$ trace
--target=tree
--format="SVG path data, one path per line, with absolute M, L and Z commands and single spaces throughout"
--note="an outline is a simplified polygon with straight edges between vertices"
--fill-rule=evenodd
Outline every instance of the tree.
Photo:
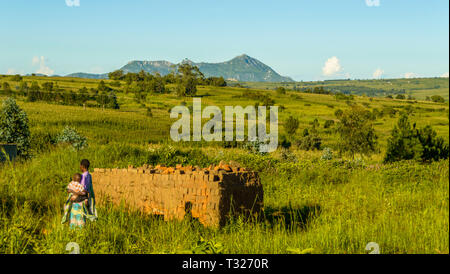
M 197 91 L 196 84 L 196 80 L 194 77 L 190 76 L 188 77 L 183 78 L 185 79 L 180 80 L 176 88 L 176 92 L 178 96 L 193 96 L 195 95 Z
M 180 65 L 177 67 L 178 73 L 182 78 L 189 77 L 200 78 L 204 78 L 203 72 L 202 74 L 197 66 L 193 66 L 188 63 L 184 63 Z
M 445 103 L 445 99 L 441 96 L 437 95 L 433 95 L 432 97 L 431 95 L 431 99 L 433 102 L 440 103 Z
M 30 133 L 28 123 L 28 119 L 27 115 L 17 104 L 13 98 L 7 98 L 3 103 L 0 112 L 0 142 L 17 144 L 17 152 L 18 156 L 27 157 L 29 156 L 30 140 Z
M 284 125 L 286 132 L 290 135 L 294 135 L 297 130 L 299 126 L 299 120 L 293 117 L 294 116 L 289 116 Z
M 407 113 L 403 113 L 397 124 L 392 131 L 390 138 L 388 140 L 387 150 L 384 158 L 384 162 L 391 162 L 403 160 L 418 160 L 427 161 L 443 159 L 447 159 L 449 156 L 449 148 L 448 144 L 445 144 L 443 139 L 437 136 L 436 132 L 429 126 L 427 126 L 421 129 L 417 129 L 415 124 L 411 127 Z
M 376 151 L 377 139 L 372 123 L 370 112 L 358 106 L 353 106 L 351 109 L 344 111 L 339 118 L 340 120 L 337 126 L 337 132 L 339 136 L 338 144 L 340 152 L 349 152 L 353 159 L 356 153 L 362 155 L 369 155 Z
M 3 90 L 7 92 L 11 91 L 11 90 L 10 86 L 8 82 L 3 82 L 2 87 Z
M 99 92 L 105 92 L 110 90 L 110 88 L 108 88 L 103 80 L 101 80 L 98 85 L 97 90 L 98 88 Z
M 398 94 L 396 97 L 396 99 L 402 100 L 406 99 L 405 95 L 401 94 Z
M 110 72 L 108 75 L 109 79 L 114 80 L 123 80 L 124 78 L 124 74 L 123 70 L 115 70 L 117 71 Z

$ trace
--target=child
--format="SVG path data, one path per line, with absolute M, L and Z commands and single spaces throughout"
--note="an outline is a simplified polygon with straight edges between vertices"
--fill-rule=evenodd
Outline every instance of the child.
M 87 194 L 84 187 L 81 183 L 82 179 L 82 175 L 78 173 L 77 173 L 72 176 L 72 181 L 67 187 L 67 191 L 72 194 L 72 198 L 70 199 L 74 202 L 80 202 L 87 199 Z

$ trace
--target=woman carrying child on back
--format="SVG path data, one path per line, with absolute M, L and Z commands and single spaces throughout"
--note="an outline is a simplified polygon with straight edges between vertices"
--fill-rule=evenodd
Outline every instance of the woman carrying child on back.
M 92 184 L 92 178 L 88 170 L 90 165 L 89 161 L 86 159 L 81 160 L 80 169 L 82 174 L 77 173 L 73 175 L 72 181 L 67 188 L 69 195 L 64 207 L 64 215 L 62 221 L 63 224 L 69 221 L 70 228 L 80 228 L 84 226 L 87 218 L 91 221 L 95 221 L 97 218 L 97 214 L 95 206 L 95 197 Z

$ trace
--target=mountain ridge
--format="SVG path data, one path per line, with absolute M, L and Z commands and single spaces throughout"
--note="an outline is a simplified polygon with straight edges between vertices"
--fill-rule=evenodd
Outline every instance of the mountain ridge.
M 162 75 L 166 75 L 175 70 L 178 65 L 185 63 L 197 66 L 202 73 L 207 77 L 222 77 L 229 81 L 258 82 L 293 82 L 293 79 L 279 74 L 269 66 L 256 59 L 244 54 L 242 54 L 230 60 L 216 63 L 200 62 L 194 62 L 188 59 L 183 60 L 177 64 L 165 60 L 151 61 L 145 61 L 137 60 L 129 61 L 127 64 L 120 68 L 125 73 L 137 73 L 143 70 L 150 73 L 154 73 L 156 72 Z M 103 74 L 93 74 L 80 72 L 67 75 L 66 77 L 75 77 L 95 79 L 107 79 L 108 77 L 107 73 Z

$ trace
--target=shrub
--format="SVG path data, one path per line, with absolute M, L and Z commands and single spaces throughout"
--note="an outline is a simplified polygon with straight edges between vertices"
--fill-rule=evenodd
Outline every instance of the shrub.
M 294 116 L 289 116 L 289 117 L 286 121 L 284 125 L 286 132 L 291 135 L 295 134 L 299 126 L 299 120 L 293 117 Z
M 326 120 L 324 124 L 324 128 L 329 128 L 333 126 L 334 124 L 334 120 Z
M 322 153 L 321 158 L 323 160 L 332 160 L 333 158 L 333 153 L 331 149 L 327 147 L 326 149 L 325 147 Z
M 421 129 L 416 129 L 415 123 L 411 128 L 407 113 L 403 113 L 397 124 L 392 131 L 391 136 L 388 140 L 387 151 L 383 162 L 391 162 L 403 160 L 418 160 L 427 161 L 443 159 L 447 159 L 449 155 L 449 149 L 448 144 L 445 144 L 442 138 L 436 137 L 436 133 L 429 125 Z
M 432 97 L 431 95 L 431 99 L 433 102 L 440 103 L 444 103 L 445 101 L 445 99 L 441 96 L 437 95 L 433 95 Z
M 309 131 L 306 127 L 303 131 L 302 136 L 303 137 L 298 140 L 297 140 L 296 144 L 299 149 L 306 150 L 313 150 L 315 149 L 320 150 L 322 142 L 321 138 L 319 136 L 314 128 L 310 130 Z
M 0 110 L 0 142 L 11 143 L 17 144 L 17 156 L 27 157 L 29 156 L 30 142 L 30 133 L 28 123 L 28 118 L 26 113 L 17 105 L 16 101 L 12 98 L 7 98 L 3 103 L 2 107 Z
M 63 130 L 59 136 L 58 134 L 56 141 L 58 144 L 62 143 L 66 143 L 71 145 L 75 150 L 81 150 L 85 148 L 88 145 L 86 137 L 85 137 L 81 135 L 74 129 L 68 126 L 66 126 Z

